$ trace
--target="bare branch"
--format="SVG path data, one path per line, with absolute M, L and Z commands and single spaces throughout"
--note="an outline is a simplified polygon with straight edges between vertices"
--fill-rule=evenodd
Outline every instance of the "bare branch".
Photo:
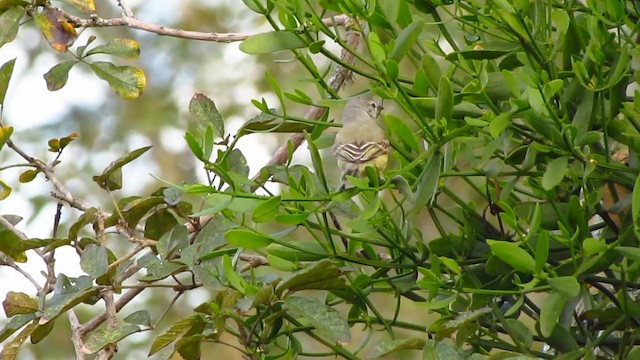
M 78 328 L 79 333 L 82 335 L 94 330 L 99 326 L 105 321 L 106 321 L 108 316 L 106 311 L 105 311 L 83 324 Z M 120 310 L 147 287 L 141 287 L 139 288 L 133 288 L 122 295 L 114 304 L 116 312 L 120 311 Z
M 268 260 L 263 256 L 254 254 L 250 254 L 242 253 L 239 256 L 240 259 L 246 262 L 247 262 L 240 270 L 240 272 L 244 272 L 253 268 L 268 264 Z
M 68 311 L 68 318 L 69 318 L 72 331 L 72 340 L 74 347 L 76 355 L 76 360 L 85 360 L 85 354 L 82 350 L 84 346 L 82 336 L 84 335 L 80 331 L 81 326 L 77 317 L 74 310 L 72 309 Z
M 134 17 L 130 8 L 122 5 L 123 1 L 118 1 L 124 12 L 123 16 L 119 18 L 112 18 L 104 19 L 94 15 L 87 19 L 75 16 L 61 9 L 56 8 L 73 25 L 80 28 L 107 27 L 126 27 L 154 33 L 159 35 L 185 39 L 227 43 L 241 41 L 254 34 L 205 32 L 185 30 L 154 24 L 143 22 Z M 323 23 L 327 25 L 338 25 L 342 26 L 346 24 L 349 18 L 345 15 L 340 15 L 331 18 L 323 19 Z

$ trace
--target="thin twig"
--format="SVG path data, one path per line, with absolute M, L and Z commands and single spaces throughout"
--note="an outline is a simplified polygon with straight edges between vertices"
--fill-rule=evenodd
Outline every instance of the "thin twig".
M 74 309 L 70 309 L 68 312 L 68 318 L 69 318 L 72 331 L 72 340 L 74 347 L 76 355 L 76 360 L 85 360 L 85 354 L 83 351 L 84 346 L 82 337 L 83 335 L 79 330 L 81 326 L 79 321 L 75 313 Z
M 135 18 L 130 10 L 124 6 L 121 6 L 124 11 L 123 17 L 104 19 L 94 15 L 87 19 L 75 16 L 61 9 L 51 6 L 49 6 L 61 12 L 68 22 L 79 28 L 106 27 L 126 27 L 154 33 L 159 35 L 185 39 L 228 43 L 242 41 L 254 34 L 205 32 L 185 30 L 154 24 L 144 22 Z M 349 18 L 345 15 L 340 15 L 322 20 L 325 25 L 345 25 Z M 118 2 L 122 5 L 122 0 Z

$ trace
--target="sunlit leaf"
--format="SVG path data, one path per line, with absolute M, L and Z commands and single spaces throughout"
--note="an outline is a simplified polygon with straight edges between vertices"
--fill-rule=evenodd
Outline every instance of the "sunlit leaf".
M 21 314 L 31 314 L 37 312 L 39 309 L 38 302 L 27 294 L 19 292 L 9 291 L 6 295 L 5 299 L 2 303 L 4 311 L 7 317 L 12 317 Z
M 371 352 L 368 357 L 369 359 L 378 358 L 402 351 L 409 350 L 422 350 L 426 343 L 425 339 L 419 338 L 409 338 L 411 339 L 391 340 L 387 340 L 380 343 L 375 346 Z
M 120 96 L 125 99 L 135 99 L 141 95 L 146 85 L 146 78 L 144 72 L 138 68 L 130 66 L 116 66 L 114 63 L 98 61 L 90 64 L 91 68 L 96 75 L 107 82 L 114 91 Z

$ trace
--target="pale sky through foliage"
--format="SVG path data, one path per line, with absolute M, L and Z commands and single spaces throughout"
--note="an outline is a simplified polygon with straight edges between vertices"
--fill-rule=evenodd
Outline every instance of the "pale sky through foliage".
M 17 57 L 17 60 L 5 103 L 4 123 L 15 128 L 14 138 L 27 152 L 37 157 L 52 159 L 52 154 L 46 152 L 46 138 L 29 144 L 19 142 L 31 129 L 66 120 L 62 119 L 73 106 L 89 111 L 97 111 L 106 100 L 117 97 L 104 82 L 85 69 L 73 68 L 65 87 L 55 92 L 48 91 L 43 76 L 53 65 L 71 58 L 68 54 L 58 54 L 50 49 L 40 34 L 32 27 L 23 27 L 15 41 L 0 48 L 0 64 Z M 199 46 L 223 51 L 222 56 L 199 59 L 186 65 L 185 69 L 176 68 L 177 76 L 168 76 L 173 80 L 171 97 L 181 111 L 174 124 L 160 130 L 160 146 L 176 154 L 185 152 L 186 144 L 183 137 L 188 121 L 188 103 L 194 92 L 203 92 L 215 101 L 219 110 L 225 115 L 225 109 L 234 104 L 249 104 L 250 99 L 265 97 L 274 104 L 274 97 L 260 93 L 255 86 L 255 79 L 264 75 L 264 68 L 251 57 L 239 51 L 237 43 L 225 44 L 200 43 Z M 51 202 L 42 209 L 36 217 L 32 218 L 35 209 L 29 199 L 37 194 L 47 196 L 51 190 L 50 185 L 42 180 L 42 175 L 29 184 L 18 184 L 19 170 L 2 172 L 2 180 L 15 188 L 9 199 L 0 203 L 0 214 L 19 214 L 25 219 L 16 227 L 31 237 L 50 238 L 56 204 Z M 123 147 L 103 149 L 89 153 L 82 151 L 80 146 L 72 145 L 61 157 L 62 163 L 55 171 L 63 176 L 76 166 L 81 167 L 85 164 L 98 168 L 102 168 L 126 151 L 153 144 L 153 140 L 140 133 L 125 134 Z M 129 0 L 127 4 L 134 9 L 136 17 L 146 22 L 172 25 L 176 16 L 189 6 L 206 2 L 202 1 L 165 0 L 155 1 Z M 125 192 L 130 193 L 140 192 L 145 185 L 156 181 L 152 176 L 163 177 L 154 161 L 140 161 L 125 169 L 125 177 L 137 180 L 125 182 Z M 252 172 L 267 162 L 272 148 L 278 146 L 275 140 L 262 136 L 258 143 L 253 137 L 245 137 L 238 145 L 244 152 Z M 167 66 L 171 61 L 171 54 L 145 60 L 145 52 L 160 51 L 143 45 L 143 39 L 158 36 L 140 31 L 133 31 L 130 37 L 141 42 L 143 56 L 134 64 L 146 71 L 148 83 L 164 80 L 159 76 L 152 76 L 154 66 Z M 35 295 L 34 287 L 15 271 L 2 267 L 0 271 L 0 299 L 4 299 L 9 290 Z M 57 249 L 56 272 L 76 277 L 82 274 L 75 251 L 68 247 Z M 234 0 L 225 1 L 232 11 L 245 14 L 232 17 L 238 32 L 256 33 L 255 23 L 257 18 Z M 258 112 L 251 106 L 239 115 L 230 115 L 225 120 L 226 132 L 233 134 L 249 118 Z M 116 37 L 114 29 L 89 29 L 75 42 L 82 45 L 90 34 L 100 35 L 94 44 Z M 28 251 L 29 262 L 21 265 L 39 281 L 44 279 L 39 273 L 45 266 L 35 255 Z M 101 191 L 96 186 L 72 178 L 65 183 L 71 191 Z M 17 158 L 5 150 L 0 158 L 0 163 L 13 163 Z M 114 6 L 116 1 L 99 2 L 98 6 Z M 68 218 L 69 208 L 64 208 L 62 221 Z M 55 133 L 52 137 L 63 137 L 69 133 Z M 170 43 L 177 41 L 164 36 L 163 41 Z M 219 31 L 213 24 L 207 31 Z M 110 114 L 96 114 L 108 120 Z

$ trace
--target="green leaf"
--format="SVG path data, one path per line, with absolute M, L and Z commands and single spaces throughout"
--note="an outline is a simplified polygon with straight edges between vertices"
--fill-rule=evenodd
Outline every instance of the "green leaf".
M 425 340 L 421 338 L 411 338 L 409 339 L 391 340 L 387 340 L 382 342 L 375 346 L 367 358 L 378 358 L 392 354 L 398 352 L 408 350 L 419 350 L 423 349 L 426 344 Z
M 287 31 L 273 31 L 250 36 L 243 41 L 242 42 L 239 47 L 241 51 L 251 55 L 262 54 L 266 54 L 282 50 L 303 48 L 307 47 L 307 43 L 301 39 L 298 35 Z
M 7 360 L 16 360 L 21 347 L 23 344 L 31 335 L 38 326 L 38 323 L 33 322 L 28 325 L 17 335 L 10 341 L 3 344 L 4 346 L 0 354 L 0 359 Z
M 200 314 L 193 314 L 174 323 L 166 332 L 159 336 L 155 338 L 150 348 L 148 356 L 149 357 L 170 344 L 177 339 L 180 335 L 184 333 L 190 329 L 199 322 Z
M 119 189 L 122 187 L 122 177 L 121 168 L 136 159 L 150 149 L 151 149 L 151 146 L 147 146 L 135 150 L 116 160 L 107 167 L 100 176 L 94 176 L 93 179 L 101 188 L 111 191 Z
M 640 238 L 640 176 L 637 176 L 635 182 L 632 195 L 632 212 L 633 226 L 636 237 Z M 0 149 L 2 145 L 2 142 L 0 142 Z M 0 135 L 0 139 L 2 138 Z
M 419 211 L 432 202 L 435 196 L 438 186 L 438 182 L 441 169 L 441 162 L 442 156 L 437 152 L 429 161 L 429 162 L 420 176 L 420 182 L 416 190 L 413 203 L 410 211 L 411 213 Z
M 25 293 L 10 291 L 6 294 L 6 297 L 2 304 L 5 313 L 7 317 L 13 317 L 17 315 L 24 314 L 32 314 L 38 312 L 39 308 L 37 300 L 33 299 Z
M 392 114 L 385 114 L 385 123 L 390 132 L 396 135 L 400 141 L 408 147 L 412 151 L 419 154 L 420 150 L 419 145 L 416 137 L 403 120 Z
M 421 60 L 421 68 L 425 74 L 427 78 L 428 82 L 430 86 L 434 91 L 438 91 L 438 85 L 439 81 L 442 76 L 440 66 L 436 60 L 428 53 L 424 53 L 424 54 Z
M 450 81 L 446 76 L 442 76 L 439 81 L 438 88 L 438 96 L 435 108 L 435 119 L 438 120 L 444 119 L 451 120 L 453 112 L 453 92 Z
M 398 36 L 395 42 L 394 47 L 390 55 L 390 59 L 392 59 L 398 62 L 408 53 L 417 41 L 423 29 L 424 25 L 424 21 L 422 20 L 415 21 L 404 29 L 402 31 Z
M 546 190 L 551 190 L 560 183 L 563 179 L 567 170 L 569 157 L 563 156 L 552 160 L 547 167 L 543 175 L 542 182 L 542 187 Z
M 229 256 L 225 254 L 222 258 L 223 269 L 225 278 L 233 288 L 244 294 L 246 289 L 249 285 L 236 271 Z
M 107 273 L 108 265 L 108 259 L 107 250 L 102 246 L 98 246 L 93 244 L 89 244 L 84 250 L 81 256 L 80 265 L 83 271 L 95 279 Z
M 273 239 L 263 234 L 254 231 L 242 229 L 232 229 L 225 234 L 226 241 L 233 245 L 241 247 L 248 249 L 258 249 L 263 248 L 267 246 L 273 242 Z
M 146 78 L 144 72 L 138 68 L 130 66 L 117 66 L 110 62 L 97 61 L 92 63 L 89 65 L 93 72 L 100 78 L 106 81 L 112 89 L 121 97 L 125 99 L 135 99 L 141 95 L 146 85 Z
M 551 337 L 555 328 L 558 324 L 559 319 L 567 300 L 567 297 L 556 291 L 551 291 L 545 301 L 542 302 L 539 322 L 541 335 L 544 337 Z
M 270 221 L 274 219 L 278 214 L 278 210 L 281 204 L 281 200 L 280 196 L 276 196 L 268 199 L 268 200 L 261 203 L 254 209 L 252 216 L 253 221 L 257 223 L 262 223 Z
M 266 9 L 266 7 L 262 4 L 260 0 L 242 0 L 249 9 L 255 12 L 260 14 L 264 14 L 264 11 L 261 9 Z
M 0 343 L 3 342 L 18 330 L 30 322 L 37 318 L 35 313 L 31 313 L 29 314 L 23 314 L 12 317 L 10 321 L 6 323 L 0 332 Z
M 60 89 L 65 86 L 68 79 L 69 72 L 76 63 L 76 61 L 69 60 L 58 64 L 51 68 L 44 76 L 47 86 L 48 91 L 55 91 Z
M 85 348 L 87 353 L 92 354 L 97 352 L 110 344 L 115 344 L 130 335 L 141 331 L 140 325 L 120 324 L 112 328 L 101 328 L 94 331 L 90 334 L 84 344 L 83 351 Z
M 7 43 L 13 41 L 16 37 L 18 32 L 21 19 L 25 16 L 25 8 L 16 6 L 8 9 L 0 14 L 0 47 Z
M 27 259 L 25 252 L 21 245 L 22 240 L 14 231 L 6 229 L 8 230 L 0 230 L 0 251 L 10 258 L 20 263 L 25 263 Z M 0 181 L 0 200 L 3 199 L 1 195 L 4 182 Z M 10 193 L 10 187 L 9 190 Z
M 574 297 L 579 295 L 581 289 L 580 285 L 575 277 L 569 276 L 560 276 L 562 277 L 549 278 L 548 282 L 551 288 L 555 291 L 567 297 Z
M 173 214 L 169 210 L 165 208 L 161 208 L 155 212 L 150 215 L 147 219 L 145 223 L 144 230 L 144 237 L 154 240 L 159 240 L 162 236 L 170 231 L 175 228 L 178 224 L 178 222 Z
M 10 138 L 13 132 L 13 127 L 9 126 L 0 126 L 0 150 L 1 150 Z M 7 197 L 0 197 L 0 201 L 1 200 Z M 0 185 L 0 194 L 2 193 L 1 188 L 2 188 Z
M 528 327 L 522 322 L 516 319 L 509 318 L 505 319 L 509 335 L 514 337 L 516 339 L 522 344 L 528 347 L 532 345 L 533 339 L 533 335 Z
M 16 58 L 8 61 L 0 67 L 0 105 L 4 105 L 4 102 L 14 67 Z M 0 148 L 4 145 L 0 142 Z
M 91 286 L 92 280 L 88 277 L 84 276 L 76 279 L 68 278 L 65 275 L 61 274 L 57 276 L 54 294 L 50 299 L 45 302 L 44 307 L 44 311 L 39 324 L 43 324 L 56 318 L 70 309 L 83 302 L 97 296 L 100 291 L 99 287 Z
M 501 260 L 517 270 L 526 273 L 533 274 L 536 270 L 536 263 L 533 257 L 526 251 L 518 246 L 518 244 L 504 241 L 487 240 L 487 243 L 491 248 L 492 253 Z
M 640 261 L 640 248 L 635 247 L 619 246 L 618 246 L 614 248 L 614 250 L 619 253 L 623 256 L 633 261 L 638 262 Z
M 302 270 L 296 273 L 280 284 L 276 290 L 278 294 L 282 294 L 285 290 L 291 293 L 296 291 L 313 289 L 318 290 L 341 289 L 345 287 L 345 280 L 341 277 L 343 272 L 334 262 L 327 260 L 323 260 L 309 265 Z
M 314 299 L 297 296 L 292 296 L 285 299 L 286 306 L 295 314 L 305 319 L 313 326 L 314 326 L 320 335 L 333 343 L 337 343 L 341 345 L 347 345 L 351 340 L 350 330 L 348 322 L 334 309 Z
M 468 357 L 459 353 L 452 340 L 448 338 L 446 338 L 440 341 L 430 340 L 426 340 L 426 344 L 423 350 L 423 360 L 464 360 Z
M 535 257 L 536 265 L 536 273 L 540 273 L 544 269 L 544 265 L 545 265 L 548 259 L 549 251 L 549 236 L 547 231 L 541 231 L 538 236 L 537 241 Z M 540 207 L 536 205 L 536 209 L 540 209 Z
M 330 255 L 322 245 L 315 241 L 298 241 L 290 243 L 290 246 L 274 243 L 270 244 L 266 249 L 267 253 L 271 255 L 291 262 L 310 261 L 319 261 L 328 258 Z
M 511 123 L 512 118 L 512 114 L 508 112 L 504 112 L 499 114 L 492 119 L 489 124 L 489 130 L 491 135 L 494 139 L 498 138 L 501 134 Z
M 204 94 L 199 93 L 195 93 L 191 99 L 189 106 L 189 112 L 204 126 L 212 125 L 212 129 L 215 131 L 215 137 L 224 137 L 224 124 L 222 115 L 217 109 L 214 102 Z
M 116 38 L 111 40 L 107 43 L 102 45 L 98 45 L 87 52 L 86 56 L 100 53 L 107 54 L 126 59 L 137 59 L 141 52 L 139 44 L 135 41 L 131 39 Z
M 93 13 L 97 10 L 95 5 L 94 0 L 62 0 L 62 2 L 66 3 L 74 7 L 78 10 L 85 13 Z

